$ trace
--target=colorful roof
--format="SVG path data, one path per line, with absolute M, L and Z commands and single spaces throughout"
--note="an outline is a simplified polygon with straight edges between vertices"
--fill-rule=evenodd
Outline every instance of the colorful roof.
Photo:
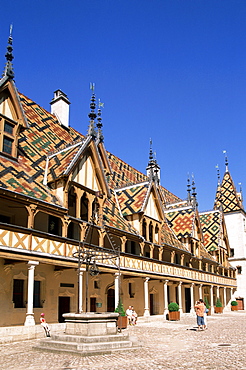
M 177 237 L 170 228 L 166 221 L 165 223 L 163 223 L 161 230 L 161 245 L 165 245 L 165 244 L 176 247 L 177 248 L 188 251 L 188 250 L 184 244 L 179 241 Z
M 113 194 L 111 198 L 106 200 L 104 208 L 103 217 L 103 221 L 105 225 L 119 229 L 123 231 L 130 232 L 128 233 L 138 234 L 136 230 L 122 217 L 119 209 L 114 195 Z
M 218 249 L 220 245 L 221 235 L 221 223 L 222 221 L 221 216 L 222 218 L 221 212 L 217 210 L 218 211 L 214 211 L 206 212 L 200 214 L 200 218 L 204 240 L 204 245 L 207 250 L 212 252 Z
M 118 201 L 121 211 L 122 215 L 125 216 L 135 213 L 141 212 L 146 198 L 149 190 L 150 184 L 149 182 L 145 182 L 140 184 L 121 189 L 116 189 L 116 192 Z
M 220 206 L 222 206 L 224 213 L 232 212 L 236 211 L 243 210 L 243 206 L 237 194 L 233 181 L 229 172 L 227 171 L 224 175 L 221 185 L 218 185 L 215 201 L 214 208 L 219 210 Z
M 192 236 L 193 226 L 194 217 L 195 217 L 194 213 L 194 209 L 191 207 L 183 209 L 179 209 L 178 211 L 173 210 L 169 212 L 170 211 L 166 211 L 165 214 L 169 225 L 174 232 L 177 237 L 185 237 Z

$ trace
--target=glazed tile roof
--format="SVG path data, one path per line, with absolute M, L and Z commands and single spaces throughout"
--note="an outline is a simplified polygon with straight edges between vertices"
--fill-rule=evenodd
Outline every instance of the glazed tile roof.
M 204 244 L 205 248 L 209 251 L 214 251 L 218 249 L 220 244 L 221 234 L 221 224 L 222 220 L 221 217 L 221 212 L 219 211 L 211 211 L 209 212 L 205 212 L 200 214 L 200 218 L 204 239 Z
M 143 182 L 148 182 L 149 180 L 148 176 L 142 173 L 123 161 L 113 154 L 108 152 L 108 156 L 110 164 L 112 171 L 112 175 L 108 179 L 110 187 L 115 189 L 122 188 L 126 187 L 130 185 L 134 185 Z M 160 190 L 163 194 L 166 203 L 172 203 L 181 201 L 181 199 L 160 185 Z
M 170 228 L 167 222 L 164 222 L 161 229 L 161 245 L 165 245 L 165 244 L 176 247 L 177 248 L 188 251 L 188 250 L 184 244 L 179 241 L 177 237 Z
M 192 207 L 188 207 L 190 208 L 180 209 L 177 211 L 173 210 L 169 212 L 170 211 L 166 211 L 165 214 L 169 225 L 174 232 L 177 237 L 187 237 L 192 235 L 193 227 L 194 215 L 194 211 Z
M 130 232 L 128 233 L 138 234 L 136 230 L 123 218 L 118 207 L 117 202 L 114 195 L 112 193 L 112 197 L 107 199 L 105 203 L 103 215 L 103 220 L 105 225 L 119 229 L 123 231 Z
M 135 213 L 141 212 L 150 186 L 149 182 L 145 182 L 140 184 L 121 189 L 117 189 L 116 192 L 118 201 L 121 211 L 122 215 L 125 216 Z
M 0 165 L 0 186 L 6 189 L 28 196 L 43 200 L 43 201 L 57 205 L 61 205 L 59 199 L 55 196 L 50 188 L 43 184 L 45 164 L 47 156 L 50 151 L 61 149 L 69 144 L 73 144 L 75 140 L 81 139 L 82 135 L 78 134 L 76 130 L 61 127 L 56 118 L 38 105 L 23 95 L 19 94 L 20 100 L 29 125 L 29 127 L 20 133 L 19 146 L 19 153 L 18 162 L 2 157 Z
M 218 186 L 215 201 L 214 207 L 215 209 L 219 209 L 221 205 L 223 209 L 224 213 L 232 212 L 234 211 L 243 210 L 243 207 L 241 202 L 237 194 L 233 181 L 229 172 L 227 171 L 224 175 L 221 185 Z

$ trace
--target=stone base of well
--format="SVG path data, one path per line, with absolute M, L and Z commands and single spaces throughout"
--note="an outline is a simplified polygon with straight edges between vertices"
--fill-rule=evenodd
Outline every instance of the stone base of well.
M 116 351 L 129 350 L 135 349 L 139 347 L 136 338 L 130 337 L 128 333 L 118 333 L 117 323 L 118 313 L 109 313 L 83 313 L 79 314 L 73 313 L 64 314 L 65 322 L 65 333 L 61 334 L 51 334 L 51 337 L 40 341 L 38 345 L 34 347 L 35 349 L 53 352 L 64 352 L 76 354 L 84 356 L 92 355 L 96 355 L 108 353 L 112 353 Z

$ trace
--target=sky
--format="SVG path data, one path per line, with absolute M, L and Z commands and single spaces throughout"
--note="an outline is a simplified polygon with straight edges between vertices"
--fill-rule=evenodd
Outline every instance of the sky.
M 199 211 L 212 210 L 217 186 L 217 172 L 215 166 L 219 165 L 221 178 L 225 171 L 225 156 L 222 151 L 227 150 L 230 172 L 238 191 L 240 182 L 246 198 L 246 173 L 245 168 L 246 146 L 246 0 L 51 0 L 14 0 L 9 0 L 1 7 L 0 44 L 0 68 L 4 69 L 6 48 L 10 25 L 13 24 L 13 45 L 15 81 L 18 90 L 49 111 L 54 91 L 60 88 L 70 99 L 70 125 L 85 135 L 90 121 L 88 117 L 91 92 L 89 88 L 91 82 L 95 84 L 96 97 L 104 103 L 102 117 L 104 140 L 106 149 L 140 171 L 146 173 L 151 137 L 157 161 L 161 168 L 161 185 L 182 199 L 187 198 L 187 176 L 194 174 Z

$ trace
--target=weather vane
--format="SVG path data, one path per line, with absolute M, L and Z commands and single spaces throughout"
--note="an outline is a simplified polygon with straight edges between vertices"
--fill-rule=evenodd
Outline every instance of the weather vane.
M 90 83 L 90 91 L 91 89 L 94 93 L 95 87 L 95 83 Z

